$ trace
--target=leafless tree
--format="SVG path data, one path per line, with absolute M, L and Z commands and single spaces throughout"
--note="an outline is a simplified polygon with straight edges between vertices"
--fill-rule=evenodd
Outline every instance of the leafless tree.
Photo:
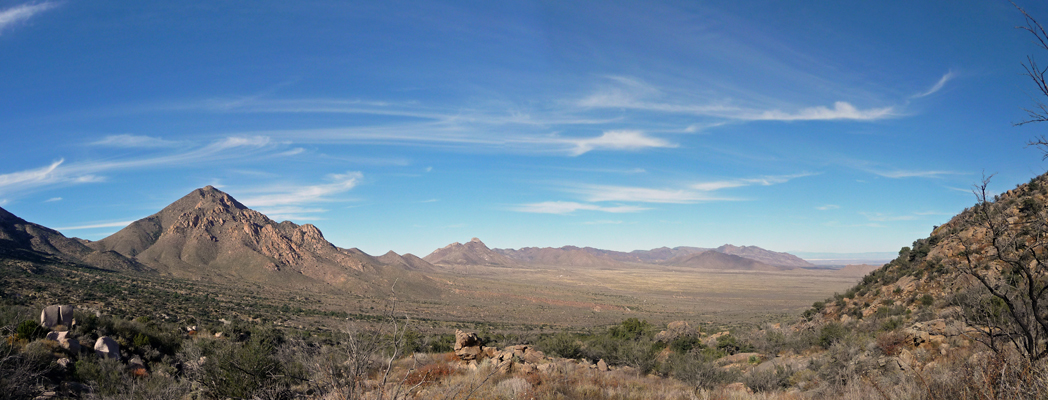
M 1041 189 L 1037 179 L 1024 189 L 1027 196 L 1009 196 L 1005 199 L 990 198 L 987 189 L 991 177 L 986 177 L 974 191 L 978 200 L 969 217 L 971 224 L 967 231 L 959 234 L 961 247 L 960 257 L 948 262 L 978 282 L 973 290 L 961 295 L 959 303 L 965 308 L 964 319 L 977 334 L 971 337 L 998 352 L 1013 346 L 1025 359 L 1038 360 L 1048 357 L 1048 209 L 1041 203 L 1029 200 L 1032 191 Z
M 1024 65 L 1025 75 L 1033 81 L 1041 96 L 1048 99 L 1048 67 L 1042 68 L 1037 62 L 1034 56 L 1029 55 Z M 1016 27 L 1028 32 L 1034 36 L 1034 42 L 1039 48 L 1048 51 L 1048 31 L 1022 8 L 1013 3 L 1025 18 L 1025 25 Z M 1034 100 L 1036 106 L 1024 109 L 1027 113 L 1027 118 L 1015 124 L 1019 126 L 1031 123 L 1048 121 L 1048 104 L 1043 100 Z M 1048 137 L 1040 135 L 1028 142 L 1028 146 L 1034 146 L 1040 148 L 1043 153 L 1043 159 L 1048 159 Z

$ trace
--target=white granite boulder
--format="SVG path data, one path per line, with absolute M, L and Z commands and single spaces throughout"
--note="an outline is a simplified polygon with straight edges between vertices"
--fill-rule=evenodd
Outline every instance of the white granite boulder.
M 104 335 L 103 337 L 98 338 L 94 346 L 95 353 L 100 357 L 106 357 L 110 358 L 121 359 L 119 348 L 119 344 L 113 339 Z
M 41 326 L 49 329 L 59 325 L 65 326 L 67 329 L 71 327 L 73 323 L 73 306 L 69 305 L 52 305 L 44 308 L 41 314 Z

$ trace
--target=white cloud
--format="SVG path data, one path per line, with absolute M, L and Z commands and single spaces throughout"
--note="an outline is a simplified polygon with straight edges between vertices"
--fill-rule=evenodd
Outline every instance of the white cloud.
M 126 148 L 158 148 L 178 146 L 181 142 L 146 136 L 133 135 L 125 134 L 119 135 L 111 135 L 97 141 L 90 143 L 91 145 L 102 146 Z
M 524 204 L 512 208 L 513 211 L 532 213 L 559 214 L 569 214 L 579 210 L 594 211 L 613 213 L 623 213 L 636 212 L 648 210 L 648 208 L 633 206 L 616 206 L 608 207 L 591 204 L 587 204 L 575 202 L 555 201 L 549 201 L 547 202 Z
M 59 231 L 78 230 L 91 229 L 101 228 L 120 227 L 124 227 L 136 221 L 120 221 L 122 222 L 117 222 L 101 223 L 75 226 L 54 228 Z
M 818 210 L 824 211 L 829 210 L 838 209 L 841 207 L 838 205 L 829 204 L 821 206 L 815 208 Z
M 766 111 L 751 115 L 740 115 L 740 119 L 774 121 L 822 120 L 875 120 L 889 118 L 894 116 L 894 107 L 875 108 L 863 110 L 858 109 L 847 102 L 839 101 L 834 103 L 834 108 L 831 109 L 823 106 L 805 108 L 795 113 L 788 113 L 777 110 Z
M 255 156 L 257 152 L 272 148 L 269 138 L 260 136 L 250 137 L 229 137 L 192 150 L 153 157 L 110 161 L 88 161 L 76 163 L 68 163 L 61 159 L 45 167 L 0 175 L 0 193 L 9 193 L 23 191 L 39 187 L 68 184 L 92 183 L 106 181 L 105 177 L 96 174 L 107 171 L 169 166 L 182 167 L 189 165 L 197 165 Z
M 704 192 L 680 189 L 654 189 L 650 188 L 604 185 L 585 185 L 577 188 L 569 189 L 569 191 L 583 195 L 587 201 L 594 202 L 616 201 L 623 202 L 664 203 L 685 204 L 709 201 L 730 201 L 736 199 L 718 197 L 714 197 Z
M 672 147 L 677 147 L 677 145 L 664 140 L 648 136 L 643 132 L 635 130 L 616 130 L 612 131 L 605 131 L 601 136 L 587 139 L 580 139 L 568 140 L 575 145 L 571 152 L 574 155 L 580 155 L 596 149 L 635 150 L 644 148 L 659 147 L 665 148 Z
M 923 178 L 939 178 L 945 175 L 962 175 L 965 173 L 950 171 L 928 170 L 924 171 L 914 170 L 901 170 L 889 171 L 867 170 L 869 172 L 882 177 L 895 179 L 904 178 L 920 177 Z
M 47 202 L 55 202 L 63 200 L 61 197 L 54 197 L 44 201 Z
M 580 107 L 599 109 L 623 109 L 714 117 L 744 121 L 850 120 L 861 120 L 866 121 L 890 118 L 896 116 L 894 107 L 859 109 L 846 101 L 837 101 L 832 108 L 821 106 L 807 107 L 795 112 L 785 112 L 778 109 L 762 109 L 758 107 L 743 107 L 734 105 L 732 100 L 697 102 L 693 100 L 667 99 L 662 90 L 635 80 L 624 78 L 611 79 L 619 85 L 606 86 L 575 103 Z M 691 125 L 684 131 L 692 132 L 700 130 L 703 125 Z
M 51 2 L 45 2 L 37 4 L 24 4 L 0 11 L 0 35 L 7 28 L 13 26 L 18 23 L 23 22 L 40 13 L 57 7 L 59 3 Z
M 919 98 L 928 96 L 937 92 L 943 88 L 946 83 L 952 79 L 955 75 L 953 71 L 949 71 L 943 75 L 939 81 L 929 89 L 926 91 L 912 96 L 912 98 Z
M 331 183 L 315 185 L 301 186 L 296 185 L 272 187 L 259 190 L 269 193 L 241 199 L 242 203 L 250 207 L 272 207 L 303 204 L 326 201 L 330 201 L 329 196 L 346 192 L 354 188 L 364 176 L 359 172 L 348 172 L 344 174 L 332 174 L 327 176 Z M 258 210 L 265 213 L 263 209 Z
M 800 173 L 800 174 L 769 176 L 765 176 L 757 178 L 749 178 L 730 180 L 703 182 L 690 185 L 692 189 L 703 191 L 714 191 L 722 189 L 732 188 L 756 185 L 764 186 L 768 186 L 787 182 L 792 179 L 810 176 L 815 174 L 807 173 Z

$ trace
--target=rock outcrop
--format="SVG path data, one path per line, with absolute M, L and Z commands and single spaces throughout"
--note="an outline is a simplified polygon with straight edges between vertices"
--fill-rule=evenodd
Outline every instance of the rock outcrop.
M 41 313 L 40 322 L 41 326 L 45 328 L 50 329 L 60 325 L 65 327 L 67 329 L 71 328 L 73 324 L 73 306 L 69 305 L 52 305 L 44 308 Z

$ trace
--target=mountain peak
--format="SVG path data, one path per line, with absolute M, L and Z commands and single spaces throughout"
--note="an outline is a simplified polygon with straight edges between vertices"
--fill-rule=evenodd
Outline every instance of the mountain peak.
M 483 244 L 483 243 L 479 238 L 475 237 L 473 237 L 470 241 L 470 243 L 478 243 Z

